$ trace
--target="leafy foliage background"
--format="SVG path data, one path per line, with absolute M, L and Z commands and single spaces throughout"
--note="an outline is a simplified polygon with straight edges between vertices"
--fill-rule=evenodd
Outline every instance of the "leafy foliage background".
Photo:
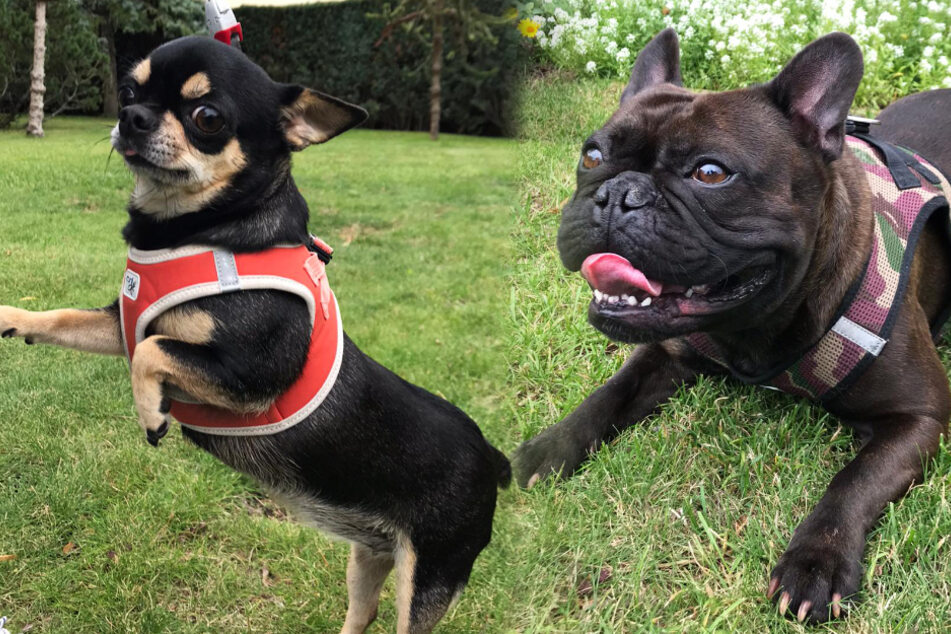
M 48 33 L 47 37 L 45 106 L 48 113 L 53 113 L 65 106 L 70 110 L 97 112 L 101 107 L 101 87 L 107 61 L 107 55 L 97 34 L 96 18 L 86 11 L 78 1 L 62 0 L 47 3 Z M 35 3 L 31 0 L 0 0 L 0 128 L 8 126 L 15 114 L 25 110 L 29 101 L 30 74 L 33 57 L 33 24 Z
M 366 107 L 370 114 L 369 127 L 411 130 L 428 130 L 430 46 L 425 30 L 412 23 L 397 25 L 389 38 L 379 41 L 386 22 L 372 16 L 382 13 L 384 4 L 378 0 L 356 0 L 348 2 L 295 6 L 285 8 L 241 7 L 238 17 L 245 33 L 244 50 L 276 80 L 303 84 Z M 482 135 L 509 134 L 507 123 L 515 89 L 514 81 L 522 47 L 517 31 L 507 22 L 491 28 L 498 41 L 481 40 L 467 41 L 447 36 L 442 91 L 443 96 L 442 131 Z M 501 13 L 498 1 L 476 1 L 482 11 L 496 15 Z
M 304 84 L 366 107 L 371 114 L 367 127 L 408 130 L 428 129 L 430 49 L 426 28 L 411 22 L 395 26 L 390 36 L 378 42 L 386 24 L 379 16 L 388 7 L 383 0 L 353 0 L 344 2 L 284 7 L 241 7 L 235 11 L 245 33 L 244 51 L 276 80 Z M 204 33 L 203 4 L 198 0 L 56 0 L 48 4 L 46 112 L 62 110 L 92 114 L 102 112 L 104 88 L 109 67 L 109 39 L 113 39 L 119 76 L 158 44 L 183 34 Z M 515 69 L 525 45 L 511 24 L 500 22 L 491 27 L 495 39 L 447 37 L 444 67 L 442 129 L 447 132 L 483 135 L 503 135 L 511 132 L 506 124 L 513 99 Z M 32 56 L 34 4 L 32 0 L 0 0 L 0 127 L 6 126 L 27 107 Z M 499 0 L 474 0 L 480 10 L 492 15 L 501 15 Z

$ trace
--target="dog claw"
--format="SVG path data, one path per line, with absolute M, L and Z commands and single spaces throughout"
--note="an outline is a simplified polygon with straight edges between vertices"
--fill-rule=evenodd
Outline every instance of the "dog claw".
M 157 447 L 159 440 L 167 434 L 170 425 L 166 419 L 159 427 L 158 429 L 154 430 L 149 429 L 146 433 L 147 437 L 147 442 L 154 447 Z
M 784 614 L 787 612 L 789 605 L 791 601 L 791 595 L 787 592 L 783 592 L 781 596 L 779 601 L 778 608 L 780 614 Z
M 766 596 L 768 599 L 772 599 L 774 595 L 779 588 L 780 584 L 780 580 L 778 577 L 774 577 L 770 580 L 768 588 L 766 592 Z
M 832 596 L 832 600 L 831 604 L 833 617 L 837 619 L 841 617 L 841 602 L 842 596 L 838 593 L 834 593 Z
M 541 475 L 538 473 L 534 473 L 528 481 L 526 485 L 526 489 L 530 490 L 536 485 L 541 478 Z
M 812 606 L 812 602 L 807 600 L 802 602 L 798 611 L 797 615 L 797 619 L 800 623 L 804 621 L 808 615 L 809 610 Z

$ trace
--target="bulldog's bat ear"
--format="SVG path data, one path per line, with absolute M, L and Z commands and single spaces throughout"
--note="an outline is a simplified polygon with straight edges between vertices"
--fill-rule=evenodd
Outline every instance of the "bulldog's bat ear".
M 650 86 L 663 83 L 670 83 L 678 86 L 682 85 L 680 69 L 680 56 L 679 41 L 675 31 L 670 27 L 660 32 L 642 49 L 637 58 L 630 79 L 621 96 L 621 103 Z
M 836 159 L 841 155 L 845 133 L 844 123 L 863 74 L 863 60 L 861 50 L 851 37 L 843 33 L 831 33 L 811 43 L 797 54 L 766 87 L 769 96 L 789 118 L 797 135 L 803 143 L 820 151 L 826 163 Z
M 285 137 L 292 150 L 301 150 L 313 144 L 322 143 L 365 121 L 368 115 L 364 109 L 318 91 L 294 85 L 284 85 L 282 91 L 280 118 Z

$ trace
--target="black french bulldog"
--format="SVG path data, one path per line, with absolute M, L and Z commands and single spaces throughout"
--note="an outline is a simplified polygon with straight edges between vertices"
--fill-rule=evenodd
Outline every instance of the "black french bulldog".
M 521 445 L 512 458 L 518 482 L 525 487 L 558 472 L 569 474 L 604 442 L 654 412 L 679 388 L 704 373 L 767 378 L 780 372 L 828 333 L 864 276 L 873 243 L 873 207 L 881 203 L 856 155 L 846 149 L 846 117 L 864 70 L 860 49 L 847 34 L 829 34 L 806 47 L 769 83 L 729 92 L 696 94 L 681 87 L 678 38 L 669 28 L 655 37 L 639 55 L 619 107 L 607 123 L 585 141 L 577 172 L 577 191 L 564 209 L 557 243 L 565 268 L 582 271 L 595 293 L 588 310 L 590 323 L 612 339 L 639 344 L 625 366 L 567 417 Z M 951 307 L 951 249 L 946 201 L 922 226 L 913 260 L 909 256 L 904 297 L 899 294 L 887 346 L 873 333 L 843 330 L 861 343 L 885 345 L 852 378 L 851 386 L 828 392 L 823 405 L 858 432 L 864 444 L 855 459 L 834 478 L 813 512 L 801 523 L 770 576 L 767 595 L 778 600 L 780 611 L 814 623 L 841 616 L 843 600 L 859 590 L 865 538 L 888 502 L 901 497 L 920 476 L 948 427 L 951 393 L 932 339 Z M 907 97 L 882 111 L 875 138 L 914 149 L 945 173 L 951 173 L 951 90 L 938 90 Z M 913 177 L 916 188 L 928 186 L 907 167 L 904 153 L 891 146 L 889 168 Z
M 141 424 L 153 445 L 168 431 L 168 414 L 188 400 L 211 405 L 241 421 L 274 409 L 306 368 L 312 329 L 336 309 L 322 276 L 324 252 L 308 236 L 308 209 L 290 174 L 291 151 L 328 140 L 366 119 L 364 110 L 311 89 L 276 83 L 237 50 L 207 37 L 186 37 L 163 45 L 139 63 L 120 84 L 121 111 L 112 142 L 137 178 L 123 235 L 131 246 L 130 257 L 144 267 L 177 254 L 194 258 L 213 251 L 217 285 L 235 284 L 226 292 L 191 299 L 153 316 L 131 355 L 133 392 Z M 349 606 L 342 632 L 361 634 L 376 616 L 380 590 L 391 568 L 397 566 L 398 633 L 429 633 L 467 582 L 476 557 L 489 542 L 498 486 L 509 483 L 508 460 L 485 440 L 476 424 L 455 406 L 403 380 L 362 353 L 347 337 L 325 329 L 336 346 L 334 376 L 318 407 L 301 420 L 275 433 L 221 435 L 183 426 L 183 435 L 227 464 L 254 477 L 297 510 L 302 518 L 353 544 L 347 574 Z M 121 356 L 128 345 L 118 302 L 103 309 L 36 312 L 0 306 L 2 336 Z M 290 252 L 302 252 L 318 298 L 273 288 L 237 289 L 241 265 L 264 251 Z M 143 279 L 128 273 L 121 300 L 131 306 L 149 292 Z

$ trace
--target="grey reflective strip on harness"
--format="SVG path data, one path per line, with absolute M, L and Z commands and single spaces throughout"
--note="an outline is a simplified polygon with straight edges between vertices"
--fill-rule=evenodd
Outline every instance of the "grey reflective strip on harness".
M 833 331 L 857 345 L 871 354 L 875 356 L 879 355 L 887 342 L 887 340 L 882 338 L 853 321 L 842 315 L 831 329 Z
M 221 292 L 231 292 L 240 290 L 240 284 L 234 255 L 230 251 L 214 250 L 213 252 L 216 269 Z

